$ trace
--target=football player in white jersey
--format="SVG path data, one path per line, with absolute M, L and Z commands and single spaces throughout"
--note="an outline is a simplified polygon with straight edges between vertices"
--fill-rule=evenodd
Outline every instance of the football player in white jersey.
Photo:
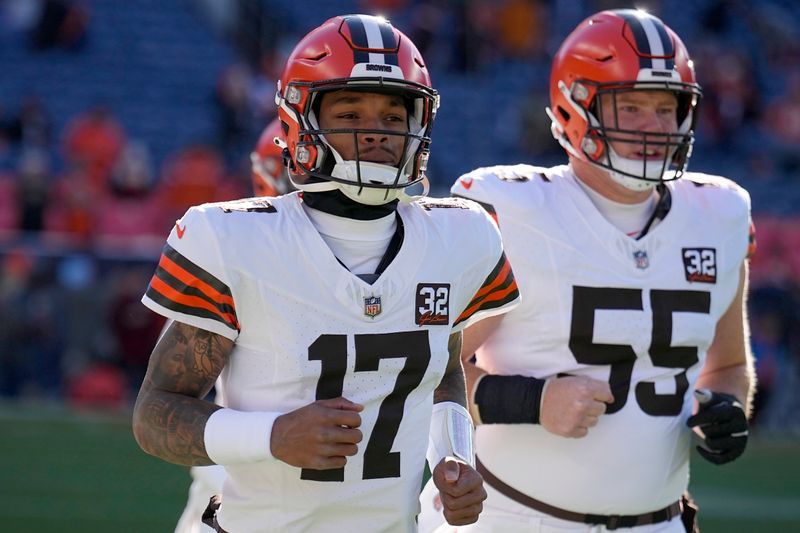
M 505 312 L 518 303 L 518 291 L 495 224 L 476 203 L 457 199 L 428 200 L 409 194 L 408 187 L 423 183 L 430 142 L 429 135 L 439 100 L 416 46 L 384 19 L 359 14 L 332 18 L 303 38 L 289 57 L 276 94 L 293 184 L 302 191 L 273 198 L 255 198 L 193 207 L 175 224 L 142 302 L 175 321 L 155 347 L 134 411 L 133 432 L 142 449 L 169 462 L 192 465 L 221 464 L 227 470 L 220 506 L 207 517 L 218 531 L 242 532 L 415 531 L 418 495 L 427 456 L 449 522 L 458 526 L 476 521 L 485 495 L 480 476 L 473 467 L 472 433 L 460 356 L 461 330 L 479 319 Z M 219 375 L 225 391 L 224 407 L 202 400 Z
M 287 169 L 283 162 L 283 150 L 279 144 L 283 136 L 280 126 L 280 120 L 276 117 L 264 128 L 250 156 L 251 162 L 251 177 L 254 196 L 272 197 L 284 194 L 292 189 Z M 192 481 L 189 488 L 187 502 L 175 528 L 175 533 L 213 533 L 214 529 L 202 523 L 201 518 L 208 505 L 210 498 L 221 493 L 225 476 L 224 467 L 217 465 L 193 466 L 190 470 Z M 223 387 L 218 381 L 215 385 L 215 403 L 225 406 Z
M 692 511 L 681 501 L 688 484 L 690 444 L 694 428 L 702 457 L 720 465 L 741 455 L 747 441 L 747 417 L 754 381 L 745 310 L 751 230 L 749 194 L 730 179 L 685 171 L 692 147 L 697 102 L 701 95 L 689 56 L 679 37 L 659 19 L 639 10 L 603 11 L 583 21 L 562 43 L 552 65 L 550 115 L 553 134 L 567 152 L 570 164 L 549 168 L 523 165 L 480 168 L 457 179 L 451 193 L 481 202 L 496 218 L 524 300 L 512 313 L 481 322 L 465 332 L 462 356 L 475 362 L 465 367 L 476 433 L 477 466 L 489 494 L 479 521 L 458 532 L 606 531 L 675 532 L 693 528 Z M 436 526 L 435 488 L 425 488 L 420 523 Z

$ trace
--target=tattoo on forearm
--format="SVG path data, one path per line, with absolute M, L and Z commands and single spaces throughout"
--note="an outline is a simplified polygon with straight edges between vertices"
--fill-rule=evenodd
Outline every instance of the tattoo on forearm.
M 147 452 L 174 463 L 189 465 L 212 464 L 206 453 L 203 436 L 206 420 L 219 407 L 202 399 L 210 390 L 226 362 L 233 345 L 232 341 L 216 334 L 180 323 L 173 323 L 153 352 L 145 379 L 134 411 L 134 423 L 137 439 Z
M 449 358 L 447 367 L 444 375 L 439 385 L 434 392 L 434 403 L 449 401 L 454 402 L 466 407 L 467 403 L 466 396 L 466 384 L 460 356 L 462 340 L 462 333 L 457 333 L 450 336 L 448 343 Z

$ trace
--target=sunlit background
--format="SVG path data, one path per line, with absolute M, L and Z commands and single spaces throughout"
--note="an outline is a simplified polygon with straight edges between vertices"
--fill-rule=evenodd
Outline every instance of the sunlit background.
M 275 79 L 297 39 L 332 15 L 360 12 L 384 15 L 416 42 L 426 60 L 443 103 L 435 124 L 429 172 L 435 196 L 445 195 L 456 176 L 479 166 L 503 163 L 559 164 L 566 158 L 550 134 L 546 113 L 550 57 L 562 39 L 586 16 L 604 8 L 645 7 L 681 34 L 693 58 L 704 93 L 697 142 L 689 169 L 728 176 L 750 190 L 759 246 L 753 261 L 750 303 L 753 347 L 760 381 L 754 430 L 758 444 L 777 464 L 732 466 L 719 486 L 698 487 L 710 507 L 711 531 L 734 531 L 737 522 L 748 531 L 800 531 L 800 490 L 797 481 L 772 486 L 757 476 L 786 460 L 798 468 L 800 440 L 800 3 L 795 0 L 653 0 L 640 3 L 573 0 L 2 0 L 0 8 L 0 282 L 0 488 L 23 483 L 15 504 L 0 507 L 0 521 L 27 531 L 118 531 L 167 531 L 179 512 L 188 477 L 183 470 L 148 459 L 132 445 L 124 415 L 129 411 L 162 321 L 139 303 L 170 227 L 189 205 L 250 195 L 249 154 L 262 128 L 274 117 Z M 53 501 L 66 502 L 83 484 L 54 486 L 29 475 L 37 457 L 78 433 L 70 464 L 48 463 L 50 476 L 69 476 L 100 458 L 154 469 L 174 488 L 159 496 L 160 507 L 145 499 L 153 494 L 142 488 L 145 518 L 126 517 L 137 505 L 117 511 L 116 523 L 72 515 L 80 503 L 42 513 Z M 119 442 L 120 451 L 100 446 L 89 454 L 79 437 L 89 428 L 87 438 Z M 73 412 L 105 412 L 100 422 L 83 414 L 68 428 Z M 719 511 L 725 498 L 740 502 L 730 512 Z M 726 495 L 725 488 L 737 485 L 737 468 L 743 491 Z M 764 494 L 746 492 L 757 484 L 768 486 Z M 92 432 L 108 422 L 111 434 Z M 72 516 L 67 526 L 57 517 Z M 777 470 L 768 479 L 783 479 Z

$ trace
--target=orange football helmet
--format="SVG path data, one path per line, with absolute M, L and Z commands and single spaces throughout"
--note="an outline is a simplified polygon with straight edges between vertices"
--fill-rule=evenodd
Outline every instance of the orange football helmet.
M 429 155 L 430 132 L 439 103 L 438 93 L 432 88 L 429 73 L 419 51 L 407 37 L 383 18 L 367 15 L 348 15 L 331 18 L 302 39 L 288 58 L 278 86 L 276 100 L 281 120 L 288 125 L 286 140 L 291 161 L 290 179 L 299 190 L 320 191 L 339 189 L 353 200 L 370 205 L 379 205 L 397 198 L 404 200 L 413 199 L 404 192 L 409 186 L 422 182 L 427 192 L 427 180 L 424 175 Z M 338 129 L 334 133 L 350 133 L 354 135 L 379 131 L 384 135 L 404 135 L 404 152 L 398 167 L 360 160 L 357 150 L 355 161 L 347 161 L 325 140 L 325 134 L 335 130 L 320 130 L 315 105 L 323 92 L 343 89 L 398 94 L 404 97 L 408 111 L 408 133 L 400 133 L 380 130 Z
M 657 17 L 640 10 L 621 9 L 601 12 L 586 19 L 565 39 L 553 60 L 550 83 L 550 106 L 547 110 L 553 135 L 570 155 L 605 169 L 616 181 L 633 190 L 645 190 L 661 182 L 679 178 L 683 173 L 691 154 L 696 116 L 696 108 L 702 92 L 696 81 L 692 62 L 681 39 Z M 610 94 L 616 109 L 616 96 L 620 91 L 657 90 L 669 91 L 677 96 L 677 133 L 658 133 L 624 130 L 616 123 L 604 124 L 600 95 Z M 629 159 L 619 156 L 612 148 L 610 141 L 639 143 L 643 154 L 652 148 L 664 152 L 664 161 Z
M 286 193 L 291 189 L 287 170 L 283 160 L 283 148 L 275 142 L 277 138 L 282 140 L 283 136 L 281 129 L 280 121 L 277 117 L 267 125 L 261 134 L 254 150 L 250 155 L 252 166 L 252 180 L 254 195 L 259 196 L 276 196 Z

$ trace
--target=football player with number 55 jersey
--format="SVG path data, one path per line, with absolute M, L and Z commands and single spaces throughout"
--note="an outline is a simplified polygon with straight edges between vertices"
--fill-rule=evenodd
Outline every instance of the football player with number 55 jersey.
M 146 452 L 179 465 L 223 465 L 227 473 L 221 497 L 212 501 L 203 520 L 219 532 L 415 532 L 419 490 L 427 457 L 449 524 L 464 525 L 476 521 L 486 494 L 475 465 L 461 358 L 461 330 L 480 319 L 503 313 L 516 305 L 520 297 L 498 231 L 488 214 L 475 203 L 461 199 L 429 200 L 411 195 L 408 188 L 418 184 L 424 188 L 431 128 L 439 101 L 417 47 L 384 19 L 360 14 L 332 18 L 302 39 L 288 59 L 276 95 L 290 180 L 301 192 L 193 207 L 176 223 L 142 302 L 174 321 L 155 347 L 135 407 L 133 425 L 137 441 Z M 225 390 L 224 407 L 203 400 L 218 376 Z
M 681 532 L 695 528 L 692 509 L 685 499 L 693 429 L 701 456 L 720 465 L 741 455 L 747 439 L 747 415 L 754 382 L 745 311 L 748 254 L 752 244 L 749 194 L 729 179 L 684 171 L 692 148 L 697 103 L 701 95 L 689 56 L 680 38 L 657 17 L 638 10 L 604 11 L 586 19 L 564 41 L 552 62 L 550 115 L 553 134 L 567 152 L 570 164 L 551 168 L 523 165 L 480 168 L 457 179 L 451 193 L 480 202 L 497 220 L 509 259 L 513 262 L 523 301 L 513 312 L 478 323 L 465 331 L 462 356 L 475 362 L 465 366 L 476 433 L 476 460 L 489 494 L 478 523 L 456 529 L 460 532 L 602 531 Z M 435 528 L 435 488 L 423 493 L 421 523 Z

